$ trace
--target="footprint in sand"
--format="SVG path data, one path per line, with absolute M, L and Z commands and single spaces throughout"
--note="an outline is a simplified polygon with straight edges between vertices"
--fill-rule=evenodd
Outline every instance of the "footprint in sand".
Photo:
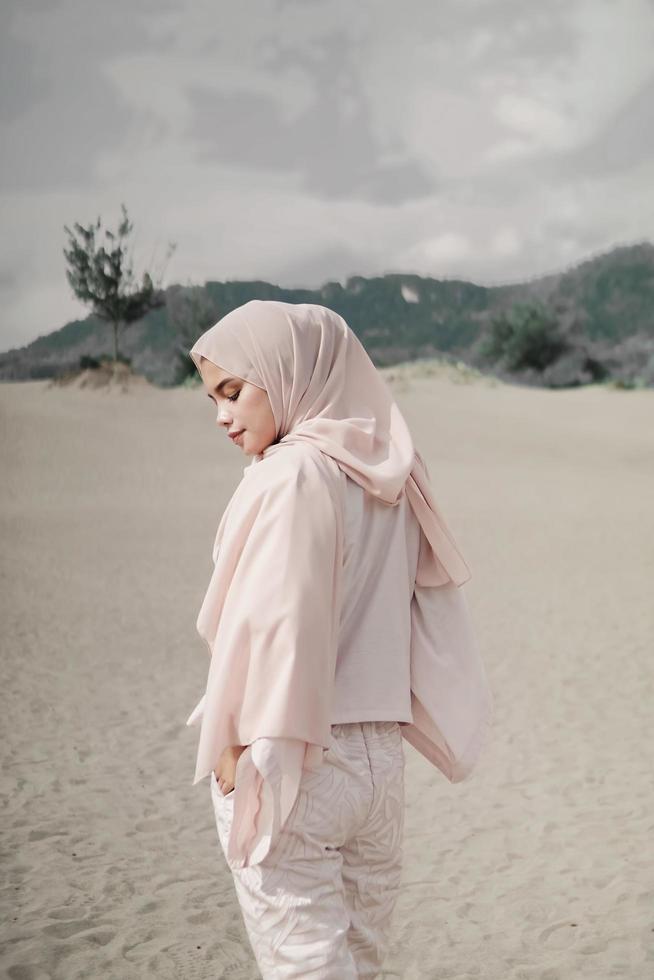
M 566 949 L 575 944 L 578 937 L 578 927 L 569 920 L 565 920 L 553 924 L 541 932 L 538 937 L 539 941 L 548 948 L 553 949 Z
M 113 939 L 115 934 L 114 928 L 104 923 L 75 920 L 63 921 L 47 926 L 42 930 L 44 934 L 60 939 L 68 939 L 74 936 L 80 939 L 84 938 L 98 945 L 105 945 Z
M 52 974 L 45 972 L 39 965 L 23 964 L 17 964 L 8 968 L 6 975 L 9 980 L 51 980 Z

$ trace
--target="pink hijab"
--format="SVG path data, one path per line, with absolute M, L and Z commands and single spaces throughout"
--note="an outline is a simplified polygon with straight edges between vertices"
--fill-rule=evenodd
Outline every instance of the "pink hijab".
M 197 340 L 189 353 L 199 370 L 201 357 L 267 392 L 276 425 L 276 441 L 252 460 L 223 514 L 214 543 L 214 570 L 196 625 L 211 655 L 194 784 L 211 772 L 227 745 L 246 745 L 259 737 L 289 737 L 328 747 L 330 735 L 330 697 L 337 655 L 343 549 L 342 471 L 385 504 L 393 507 L 405 492 L 422 530 L 415 591 L 412 603 L 412 725 L 402 725 L 403 736 L 454 782 L 467 777 L 487 736 L 493 702 L 460 586 L 470 578 L 469 570 L 434 499 L 426 468 L 391 392 L 353 331 L 339 314 L 320 305 L 253 300 L 227 314 Z

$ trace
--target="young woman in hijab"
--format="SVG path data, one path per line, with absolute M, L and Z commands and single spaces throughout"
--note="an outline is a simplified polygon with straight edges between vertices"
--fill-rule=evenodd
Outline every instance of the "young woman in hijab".
M 454 783 L 466 778 L 475 766 L 490 729 L 493 699 L 461 587 L 471 574 L 434 500 L 427 470 L 388 387 L 344 318 L 323 306 L 253 300 L 226 315 L 197 340 L 190 352 L 208 394 L 218 407 L 217 423 L 251 461 L 221 518 L 213 548 L 213 572 L 196 624 L 211 654 L 206 690 L 186 724 L 201 724 L 194 784 L 209 775 L 217 829 L 258 966 L 264 978 L 372 978 L 380 972 L 401 877 L 404 816 L 404 738 Z

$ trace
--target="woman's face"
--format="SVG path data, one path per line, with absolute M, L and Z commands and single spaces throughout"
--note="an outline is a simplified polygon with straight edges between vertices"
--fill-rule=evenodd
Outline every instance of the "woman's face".
M 201 358 L 200 373 L 208 395 L 218 407 L 217 422 L 227 433 L 236 433 L 242 430 L 234 442 L 247 455 L 255 455 L 261 453 L 276 440 L 276 426 L 269 399 L 265 390 L 242 379 L 231 375 L 207 359 Z

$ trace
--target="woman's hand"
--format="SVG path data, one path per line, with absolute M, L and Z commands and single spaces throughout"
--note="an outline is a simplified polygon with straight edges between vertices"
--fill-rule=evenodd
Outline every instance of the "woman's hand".
M 223 795 L 226 795 L 235 788 L 235 772 L 238 759 L 247 746 L 230 746 L 225 749 L 220 757 L 218 765 L 214 771 L 220 788 Z

